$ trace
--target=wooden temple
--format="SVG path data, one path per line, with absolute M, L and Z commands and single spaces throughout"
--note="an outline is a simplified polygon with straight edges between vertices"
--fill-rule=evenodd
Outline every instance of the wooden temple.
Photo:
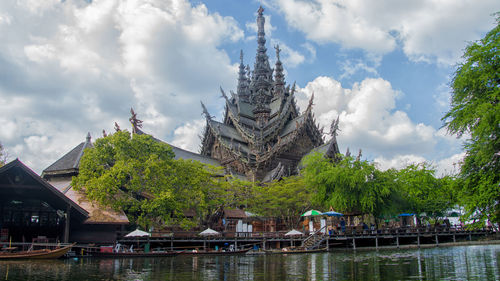
M 250 181 L 267 181 L 276 180 L 296 173 L 298 164 L 303 156 L 315 149 L 322 152 L 331 157 L 335 157 L 339 152 L 335 136 L 338 123 L 332 125 L 332 139 L 325 145 L 323 139 L 323 132 L 316 124 L 312 111 L 314 94 L 311 98 L 307 107 L 304 112 L 300 112 L 296 104 L 294 95 L 296 91 L 295 84 L 286 86 L 284 71 L 280 56 L 279 46 L 275 46 L 276 54 L 276 63 L 274 69 L 271 68 L 267 52 L 264 25 L 263 7 L 259 7 L 257 20 L 258 32 L 257 41 L 258 45 L 253 71 L 243 63 L 243 52 L 241 52 L 236 94 L 231 90 L 229 97 L 221 87 L 222 96 L 225 100 L 225 112 L 222 122 L 214 120 L 202 102 L 203 113 L 207 119 L 202 141 L 201 154 L 218 160 L 226 169 L 228 173 L 245 176 Z

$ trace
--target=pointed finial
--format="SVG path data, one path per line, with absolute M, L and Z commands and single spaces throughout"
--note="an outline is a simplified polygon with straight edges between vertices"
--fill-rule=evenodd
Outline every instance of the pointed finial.
M 262 16 L 264 9 L 262 6 L 260 6 L 257 12 L 258 12 L 259 15 Z
M 338 135 L 337 131 L 339 131 L 339 115 L 336 120 L 332 122 L 331 126 L 330 127 L 330 134 L 332 137 L 336 137 Z
M 103 129 L 102 131 L 103 137 L 107 137 L 107 134 L 105 130 Z
M 359 149 L 359 152 L 356 158 L 356 162 L 357 160 L 359 162 L 362 156 L 362 151 L 363 150 Z
M 280 59 L 280 55 L 281 49 L 279 48 L 279 44 L 275 46 L 277 60 L 279 61 Z
M 223 98 L 227 101 L 229 101 L 227 96 L 221 86 L 220 89 L 220 90 Z
M 91 136 L 89 131 L 86 137 L 86 142 L 89 143 L 91 142 Z
M 311 110 L 311 109 L 313 105 L 314 96 L 314 92 L 313 92 L 309 101 L 308 107 L 307 110 Z
M 203 102 L 200 101 L 203 111 L 202 115 L 203 113 L 207 119 L 210 120 L 212 119 L 211 115 L 209 114 L 207 109 L 203 103 Z
M 142 125 L 143 121 L 138 119 L 137 116 L 137 115 L 134 111 L 132 107 L 131 106 L 130 112 L 132 116 L 129 119 L 132 125 L 132 132 L 137 134 L 138 128 L 142 128 Z
M 240 50 L 240 64 L 243 65 L 243 54 L 244 56 L 243 50 Z
M 116 132 L 121 131 L 121 129 L 117 122 L 114 123 L 114 128 Z

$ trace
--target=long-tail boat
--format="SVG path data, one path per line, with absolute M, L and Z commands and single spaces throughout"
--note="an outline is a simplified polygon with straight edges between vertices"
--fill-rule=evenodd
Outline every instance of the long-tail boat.
M 288 248 L 279 249 L 273 250 L 264 250 L 265 253 L 270 254 L 294 254 L 311 253 L 315 253 L 326 252 L 329 250 L 326 248 L 311 249 L 307 249 L 300 247 L 290 247 Z
M 177 255 L 177 252 L 171 251 L 167 251 L 163 252 L 111 252 L 92 252 L 91 255 L 92 257 L 111 258 L 128 258 L 143 257 L 147 258 L 148 257 L 169 257 Z
M 190 250 L 178 252 L 179 255 L 242 255 L 247 253 L 250 249 L 250 248 L 246 249 L 231 251 L 212 251 L 194 250 Z
M 66 254 L 76 243 L 59 248 L 53 249 L 45 249 L 33 250 L 14 252 L 0 252 L 0 259 L 55 259 L 59 258 Z

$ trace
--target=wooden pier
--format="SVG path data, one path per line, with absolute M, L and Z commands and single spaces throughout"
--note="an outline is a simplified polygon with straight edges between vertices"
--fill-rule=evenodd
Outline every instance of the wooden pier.
M 222 248 L 233 244 L 235 248 L 277 249 L 290 246 L 304 246 L 304 243 L 309 243 L 311 248 L 318 247 L 326 247 L 331 250 L 344 249 L 372 248 L 377 249 L 382 248 L 419 247 L 438 246 L 442 243 L 447 243 L 484 240 L 485 239 L 500 239 L 499 233 L 489 229 L 470 230 L 451 228 L 432 229 L 428 228 L 399 228 L 395 229 L 371 230 L 358 231 L 353 229 L 342 233 L 325 234 L 321 231 L 299 237 L 286 237 L 284 232 L 240 233 L 223 233 L 219 236 L 213 237 L 199 237 L 196 232 L 154 233 L 152 237 L 139 239 L 119 239 L 118 242 L 125 245 L 149 242 L 152 248 L 159 248 L 171 250 L 192 249 Z

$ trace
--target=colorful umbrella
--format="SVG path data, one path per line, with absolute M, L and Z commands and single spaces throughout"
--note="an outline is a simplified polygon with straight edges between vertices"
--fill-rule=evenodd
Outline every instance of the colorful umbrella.
M 397 215 L 400 217 L 409 216 L 413 216 L 416 214 L 410 213 L 404 213 Z
M 322 212 L 315 210 L 310 210 L 301 215 L 302 216 L 312 216 L 321 215 L 322 213 Z
M 330 211 L 322 213 L 322 215 L 333 216 L 339 217 L 344 215 L 343 214 L 333 211 Z

